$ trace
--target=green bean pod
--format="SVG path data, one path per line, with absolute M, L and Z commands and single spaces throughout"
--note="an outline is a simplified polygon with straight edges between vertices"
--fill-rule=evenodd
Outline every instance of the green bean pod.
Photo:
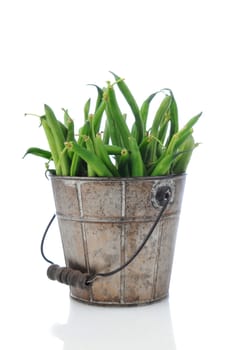
M 65 141 L 66 140 L 67 142 L 74 141 L 75 141 L 75 137 L 74 122 L 73 120 L 68 113 L 68 111 L 64 109 L 63 108 L 64 114 L 64 123 L 67 129 L 67 133 Z M 68 151 L 67 153 L 70 160 L 72 161 L 73 152 L 72 151 Z
M 110 133 L 109 122 L 106 118 L 105 125 L 103 135 L 103 143 L 105 144 L 109 144 L 110 137 Z
M 142 141 L 144 134 L 143 124 L 140 112 L 140 110 L 135 99 L 127 85 L 124 80 L 119 77 L 115 73 L 111 72 L 115 78 L 117 85 L 119 88 L 122 94 L 126 100 L 130 107 L 135 119 L 135 120 L 137 139 L 139 145 Z
M 90 136 L 91 130 L 90 124 L 89 120 L 86 120 L 83 126 L 79 129 L 79 134 L 78 132 L 79 139 L 83 139 L 81 138 L 85 135 Z
M 171 90 L 169 90 L 171 94 L 172 98 L 172 99 L 170 107 L 170 122 L 171 120 L 170 134 L 169 139 L 167 140 L 167 144 L 173 135 L 178 132 L 179 128 L 178 111 L 177 105 L 173 94 Z
M 105 165 L 96 155 L 85 148 L 81 146 L 76 143 L 71 143 L 66 143 L 66 147 L 69 149 L 70 149 L 79 154 L 79 155 L 86 163 L 90 165 L 93 170 L 96 174 L 97 176 L 102 177 L 112 177 L 113 175 L 110 171 Z
M 82 159 L 77 152 L 74 152 L 70 150 L 68 151 L 73 152 L 71 163 L 70 170 L 70 176 L 78 176 L 79 171 Z
M 122 148 L 118 146 L 106 144 L 104 144 L 104 146 L 109 156 L 110 155 L 120 155 L 122 150 Z
M 81 170 L 84 161 L 83 160 L 77 152 L 73 152 L 75 151 L 69 149 L 68 151 L 73 153 L 72 156 L 71 164 L 70 169 L 70 176 L 76 176 L 80 175 L 81 177 Z M 82 147 L 83 147 L 84 141 L 84 139 L 81 140 L 83 141 L 79 140 L 78 145 Z M 76 143 L 75 141 L 74 143 Z
M 189 135 L 187 138 L 178 150 L 180 153 L 176 158 L 173 165 L 173 173 L 178 174 L 180 174 L 186 172 L 186 170 L 190 161 L 192 154 L 193 151 L 197 144 L 195 144 L 194 139 L 192 135 Z
M 51 152 L 37 147 L 30 147 L 26 152 L 23 157 L 24 159 L 26 155 L 30 154 L 50 160 L 52 159 L 52 155 Z
M 150 175 L 151 176 L 161 176 L 168 175 L 170 171 L 172 163 L 173 163 L 174 158 L 173 154 L 167 154 L 158 161 Z
M 166 151 L 166 152 L 170 154 L 173 153 L 177 152 L 177 151 L 180 146 L 188 137 L 190 135 L 193 133 L 193 129 L 191 128 L 189 129 L 183 129 L 179 132 L 173 135 L 172 139 L 171 139 L 168 147 Z
M 67 127 L 60 121 L 58 119 L 58 122 L 62 131 L 65 141 L 66 140 L 68 131 Z
M 70 141 L 74 141 L 75 139 L 74 120 L 73 122 L 73 120 L 70 116 L 68 112 L 68 110 L 63 109 L 64 113 L 64 124 L 67 129 L 67 134 L 65 140 L 69 142 Z
M 170 106 L 172 100 L 171 96 L 167 95 L 166 95 L 162 101 L 156 113 L 152 124 L 151 131 L 151 135 L 153 135 L 155 137 L 156 141 L 154 144 L 153 149 L 151 155 L 151 162 L 154 162 L 159 154 L 159 150 L 157 153 L 157 148 L 160 142 L 159 139 L 159 134 L 162 124 L 163 126 L 164 120 L 165 119 L 166 119 L 169 112 Z
M 65 139 L 59 123 L 55 116 L 55 115 L 51 108 L 47 105 L 44 106 L 45 110 L 45 117 L 54 139 L 57 151 L 58 157 L 60 158 L 60 157 L 62 150 L 63 152 Z M 62 175 L 64 176 L 68 176 L 69 174 L 69 166 L 68 157 L 66 153 L 59 161 L 60 161 L 60 166 L 62 171 Z
M 143 123 L 143 130 L 146 131 L 147 127 L 147 121 L 149 110 L 150 104 L 153 99 L 157 94 L 157 92 L 156 92 L 152 94 L 143 102 L 143 103 L 140 109 L 141 118 Z
M 176 133 L 175 133 L 170 141 L 170 142 L 167 149 L 168 152 L 171 153 L 177 150 L 177 149 L 193 131 L 192 127 L 196 124 L 200 117 L 202 113 L 199 114 L 193 117 L 187 122 L 185 126 Z
M 170 95 L 170 105 L 168 111 L 168 112 L 170 119 L 170 123 L 169 134 L 167 138 L 166 139 L 166 146 L 168 145 L 173 135 L 178 132 L 179 128 L 178 111 L 177 105 L 173 94 L 172 90 L 167 88 L 160 91 L 164 91 L 162 92 L 168 91 Z
M 172 99 L 172 97 L 168 95 L 166 95 L 162 101 L 155 115 L 152 125 L 151 130 L 151 134 L 158 138 L 158 132 L 160 128 L 161 123 L 166 114 L 169 110 Z
M 111 110 L 109 107 L 108 102 L 106 105 L 106 113 L 108 125 L 108 131 L 113 145 L 117 145 L 118 146 L 123 147 L 123 143 L 121 138 L 121 134 L 118 131 L 117 123 L 116 122 L 115 118 L 114 118 Z M 106 94 L 105 95 L 106 97 Z
M 95 150 L 93 142 L 89 136 L 85 136 L 87 137 L 84 137 L 84 141 L 86 145 L 86 149 L 93 154 L 95 153 Z M 87 162 L 87 171 L 88 177 L 92 177 L 96 176 L 96 173 L 89 162 Z
M 52 159 L 53 159 L 56 171 L 56 175 L 62 175 L 62 171 L 61 167 L 59 163 L 59 153 L 58 153 L 54 137 L 52 132 L 45 117 L 41 117 L 40 119 L 49 145 L 50 151 L 51 149 Z
M 107 91 L 108 97 L 107 102 L 110 112 L 110 114 L 115 123 L 116 128 L 115 132 L 118 134 L 120 133 L 121 138 L 122 142 L 122 146 L 126 148 L 129 148 L 129 144 L 128 137 L 130 136 L 130 132 L 122 113 L 121 113 L 116 97 L 114 89 L 112 85 L 108 85 Z M 120 144 L 115 144 L 118 145 Z
M 94 128 L 95 134 L 99 132 L 102 119 L 104 111 L 105 111 L 106 105 L 106 104 L 104 100 L 102 100 L 100 104 L 96 110 L 95 109 L 94 118 Z
M 93 114 L 89 114 L 88 119 L 88 120 L 90 124 L 90 134 L 87 136 L 90 136 L 93 141 L 95 137 L 94 122 L 94 116 Z
M 117 169 L 112 162 L 108 154 L 104 144 L 101 138 L 101 134 L 99 133 L 98 133 L 95 138 L 94 141 L 94 146 L 96 155 L 100 158 L 113 175 L 113 176 L 118 177 L 119 175 L 119 173 Z
M 189 129 L 193 127 L 197 122 L 201 116 L 203 114 L 201 113 L 198 114 L 190 119 L 180 131 L 181 133 L 181 131 L 185 132 L 184 131 Z
M 70 176 L 78 176 L 78 173 L 81 177 L 81 169 L 84 161 L 83 160 L 79 155 L 77 152 L 73 152 L 71 163 L 70 170 Z M 83 126 L 79 129 L 79 136 L 77 141 L 78 145 L 83 146 L 84 144 L 84 136 L 89 136 L 90 132 L 90 123 L 88 119 Z M 68 152 L 72 152 L 73 151 L 70 151 Z M 76 143 L 76 141 L 73 142 Z
M 90 112 L 91 98 L 89 98 L 86 102 L 84 106 L 84 119 L 85 121 L 88 120 L 89 112 Z
M 121 150 L 121 154 L 118 165 L 118 171 L 120 175 L 120 177 L 130 177 L 129 166 L 129 154 L 128 150 L 124 148 L 124 149 Z
M 87 85 L 96 87 L 98 95 L 97 98 L 95 106 L 95 110 L 94 114 L 96 112 L 100 105 L 102 101 L 103 95 L 103 89 L 98 86 L 99 85 L 93 84 L 89 84 Z
M 150 135 L 146 135 L 148 136 L 145 136 L 142 142 L 139 147 L 142 158 L 145 165 L 150 162 L 151 157 L 151 153 L 153 152 L 154 147 L 153 147 L 155 140 L 154 136 Z
M 162 154 L 166 148 L 169 143 L 170 135 L 170 114 L 171 113 L 167 112 L 164 117 L 160 126 L 158 134 L 158 138 L 159 142 L 157 144 L 156 151 L 156 155 L 158 159 Z
M 188 136 L 188 135 L 192 133 L 193 131 L 192 127 L 196 124 L 200 117 L 202 113 L 199 113 L 199 114 L 193 117 L 187 122 L 185 126 L 176 133 L 173 136 L 168 146 L 168 152 L 171 153 L 175 151 L 180 145 L 182 143 L 183 143 Z
M 143 158 L 144 158 L 144 157 L 148 143 L 150 142 L 151 137 L 152 136 L 147 134 L 143 139 L 142 143 L 139 146 L 140 151 Z
M 131 175 L 132 177 L 137 176 L 144 176 L 144 165 L 139 148 L 139 147 L 135 138 L 133 137 L 129 137 L 129 141 L 130 157 L 130 165 Z

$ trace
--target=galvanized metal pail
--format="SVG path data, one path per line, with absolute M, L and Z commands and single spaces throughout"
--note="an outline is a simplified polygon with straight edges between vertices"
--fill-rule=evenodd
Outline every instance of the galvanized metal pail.
M 108 276 L 96 278 L 85 288 L 78 286 L 70 286 L 70 293 L 73 298 L 92 304 L 121 305 L 141 304 L 153 302 L 168 296 L 176 236 L 185 181 L 185 175 L 180 176 L 128 178 L 84 178 L 51 176 L 57 216 L 60 230 L 66 264 L 68 268 L 79 270 L 90 275 L 94 273 L 106 273 L 123 265 L 134 253 L 145 239 L 149 230 L 158 216 L 162 207 L 159 201 L 159 189 L 169 188 L 171 195 L 169 202 L 154 230 L 141 251 L 127 266 L 118 272 Z

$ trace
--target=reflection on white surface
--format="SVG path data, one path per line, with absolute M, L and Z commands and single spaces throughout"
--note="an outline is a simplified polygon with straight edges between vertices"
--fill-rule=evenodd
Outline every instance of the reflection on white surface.
M 162 350 L 176 350 L 173 332 L 168 299 L 152 304 L 144 306 L 132 307 L 105 307 L 82 304 L 74 300 L 70 300 L 70 307 L 68 319 L 66 324 L 54 324 L 52 328 L 53 335 L 58 338 L 64 343 L 63 350 L 82 349 L 88 349 L 101 348 L 102 350 L 109 349 L 129 348 L 138 349 L 143 349 L 146 345 L 150 348 Z

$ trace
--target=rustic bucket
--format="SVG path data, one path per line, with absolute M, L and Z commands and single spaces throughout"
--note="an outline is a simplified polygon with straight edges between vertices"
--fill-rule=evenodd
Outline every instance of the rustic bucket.
M 60 268 L 61 273 L 57 275 L 58 265 L 51 265 L 48 271 L 48 277 L 70 285 L 70 291 L 71 297 L 90 304 L 113 305 L 126 305 L 150 303 L 162 299 L 168 295 L 174 252 L 176 236 L 185 182 L 185 175 L 180 176 L 128 178 L 84 178 L 51 176 L 52 185 L 56 208 L 56 213 L 60 230 L 66 264 L 66 268 Z M 75 272 L 81 276 L 78 283 L 74 283 L 75 277 Z M 164 204 L 168 197 L 168 203 Z

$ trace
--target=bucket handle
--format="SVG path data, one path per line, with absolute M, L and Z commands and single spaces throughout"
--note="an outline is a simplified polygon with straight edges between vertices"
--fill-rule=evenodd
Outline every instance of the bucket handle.
M 59 265 L 55 264 L 45 256 L 44 251 L 44 242 L 48 231 L 50 227 L 56 216 L 56 214 L 54 214 L 49 223 L 46 229 L 42 238 L 41 245 L 41 255 L 47 262 L 51 264 L 47 270 L 47 275 L 49 279 L 54 280 L 67 285 L 75 287 L 79 287 L 82 289 L 87 288 L 99 277 L 106 277 L 111 276 L 119 272 L 125 268 L 133 261 L 143 248 L 149 239 L 160 220 L 171 199 L 172 195 L 172 191 L 171 186 L 167 185 L 159 186 L 155 193 L 152 194 L 155 196 L 156 206 L 158 202 L 158 204 L 161 209 L 147 235 L 139 247 L 131 257 L 123 264 L 117 268 L 111 271 L 103 273 L 100 272 L 91 274 L 86 273 L 79 270 L 67 267 L 60 267 Z M 152 205 L 154 205 L 153 200 L 152 201 Z

